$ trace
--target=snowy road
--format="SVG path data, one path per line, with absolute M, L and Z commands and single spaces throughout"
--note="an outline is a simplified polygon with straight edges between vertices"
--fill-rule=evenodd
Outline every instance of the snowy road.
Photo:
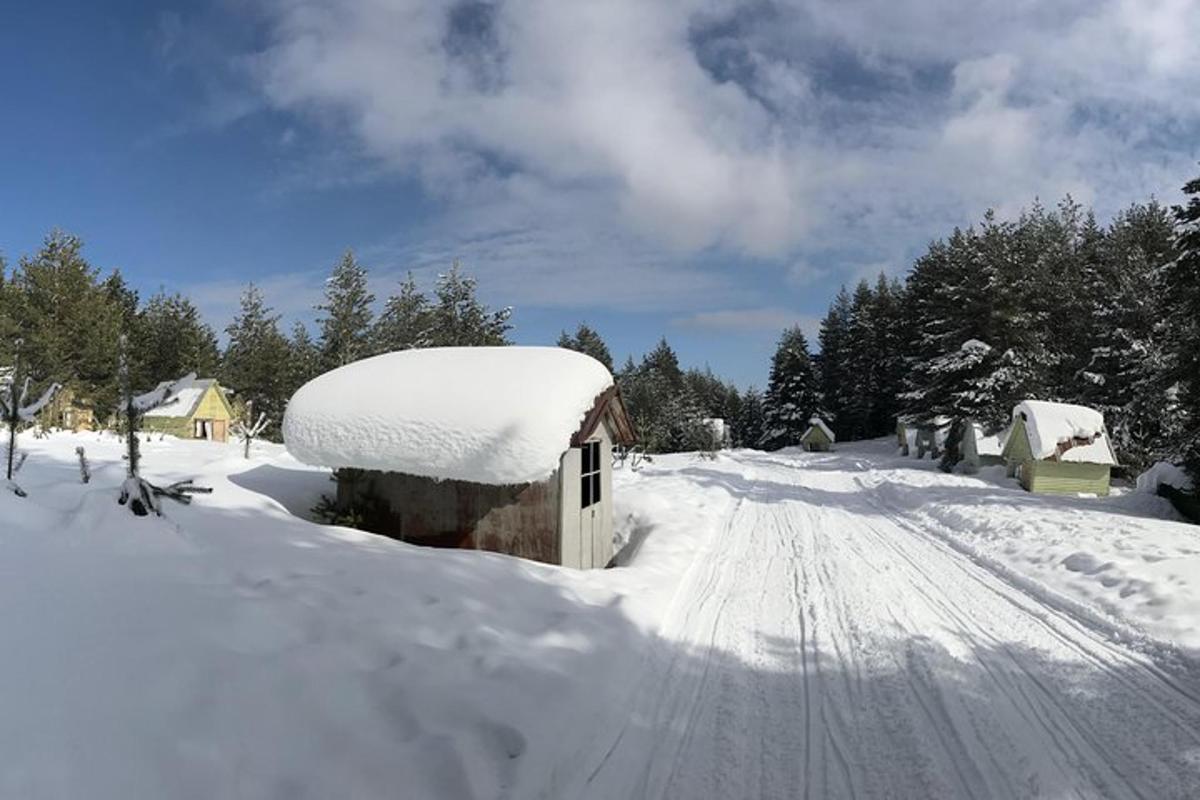
M 601 725 L 580 794 L 595 798 L 934 798 L 1040 797 L 1200 798 L 1200 672 L 1147 647 L 1126 647 L 1107 630 L 991 572 L 954 549 L 903 509 L 888 505 L 887 474 L 844 455 L 796 458 L 740 454 L 711 466 L 701 463 L 682 471 L 701 484 L 721 484 L 739 501 L 696 558 L 680 585 L 642 679 L 611 725 Z

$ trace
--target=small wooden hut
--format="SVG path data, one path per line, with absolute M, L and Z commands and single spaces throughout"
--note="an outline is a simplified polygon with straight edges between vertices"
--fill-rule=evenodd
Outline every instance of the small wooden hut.
M 802 435 L 800 441 L 801 445 L 805 451 L 814 452 L 828 452 L 837 439 L 833 432 L 820 417 L 815 416 L 809 419 L 809 426 Z
M 1001 453 L 1009 476 L 1018 478 L 1025 489 L 1035 493 L 1108 495 L 1110 487 L 1111 469 L 1118 463 L 1100 412 L 1083 406 L 1026 399 L 1013 409 L 1011 429 Z
M 1004 443 L 1007 437 L 1007 431 L 987 435 L 979 423 L 969 420 L 964 424 L 962 440 L 960 446 L 960 468 L 966 472 L 974 472 L 985 466 L 996 466 L 1005 463 L 1002 455 Z
M 226 393 L 214 379 L 195 379 L 189 387 L 180 391 L 175 400 L 146 413 L 142 424 L 143 430 L 169 434 L 182 438 L 223 442 L 227 441 L 234 414 Z
M 356 512 L 369 530 L 416 544 L 490 550 L 575 568 L 605 567 L 613 557 L 612 482 L 613 446 L 635 444 L 634 430 L 611 374 L 594 358 L 562 348 L 530 347 L 424 348 L 387 354 L 351 364 L 318 377 L 300 389 L 289 403 L 282 428 L 288 450 L 304 463 L 335 468 L 338 481 L 336 507 L 344 513 Z

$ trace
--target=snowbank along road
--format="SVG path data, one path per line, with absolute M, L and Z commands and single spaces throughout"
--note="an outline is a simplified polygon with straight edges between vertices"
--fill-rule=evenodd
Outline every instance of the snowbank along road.
M 1130 628 L 971 558 L 932 528 L 920 508 L 894 503 L 896 483 L 917 470 L 876 469 L 868 455 L 777 455 L 738 453 L 711 464 L 695 461 L 677 471 L 699 484 L 723 487 L 737 502 L 697 554 L 661 624 L 661 637 L 622 714 L 598 740 L 578 792 L 590 798 L 1094 798 L 1200 798 L 1200 675 L 1191 656 L 1141 636 L 1128 643 Z

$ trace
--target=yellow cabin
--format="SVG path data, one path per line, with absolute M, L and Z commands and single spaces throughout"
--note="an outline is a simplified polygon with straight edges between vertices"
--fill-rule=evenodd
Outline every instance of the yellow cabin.
M 227 441 L 230 426 L 234 417 L 233 411 L 225 392 L 214 379 L 198 379 L 189 387 L 179 392 L 174 401 L 146 413 L 142 426 L 144 430 L 169 434 L 186 439 L 198 439 L 221 442 Z

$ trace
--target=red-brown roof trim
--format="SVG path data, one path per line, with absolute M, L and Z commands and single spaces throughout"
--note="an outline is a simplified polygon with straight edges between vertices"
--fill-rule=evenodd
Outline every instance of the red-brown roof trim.
M 613 429 L 615 443 L 630 446 L 637 442 L 636 432 L 622 399 L 618 386 L 614 384 L 597 396 L 592 408 L 587 414 L 579 430 L 571 439 L 571 447 L 578 447 L 593 434 L 607 414 Z

